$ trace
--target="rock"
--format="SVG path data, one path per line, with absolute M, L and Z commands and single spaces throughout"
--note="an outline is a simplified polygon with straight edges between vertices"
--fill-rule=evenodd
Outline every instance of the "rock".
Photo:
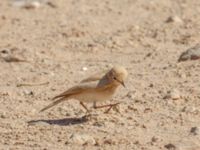
M 136 95 L 136 91 L 129 91 L 126 95 L 125 97 L 127 97 L 132 100 L 133 99 L 137 96 L 134 95 Z
M 106 141 L 105 139 L 103 143 L 106 144 L 111 145 L 115 145 L 116 143 L 116 142 L 110 139 L 106 139 Z
M 49 123 L 41 120 L 42 121 L 36 121 L 32 120 L 34 121 L 30 121 L 29 120 L 28 125 L 40 125 L 44 126 L 49 125 Z
M 47 4 L 49 6 L 52 8 L 57 8 L 57 6 L 52 2 L 48 1 Z
M 174 89 L 170 91 L 169 90 L 167 94 L 164 98 L 164 99 L 168 99 L 177 100 L 181 98 L 180 92 L 176 89 Z
M 97 144 L 96 143 L 95 139 L 91 136 L 86 134 L 72 134 L 70 137 L 70 138 L 69 142 L 75 144 L 84 145 L 88 144 L 93 145 Z
M 29 90 L 24 89 L 26 90 L 23 91 L 24 95 L 30 95 L 28 96 L 32 95 L 30 96 L 34 95 L 33 91 Z
M 167 18 L 166 23 L 171 23 L 172 22 L 179 23 L 183 23 L 183 21 L 180 17 L 176 16 L 171 16 Z
M 152 143 L 153 141 L 153 143 L 158 141 L 158 138 L 154 136 L 153 136 L 151 140 Z
M 17 0 L 13 2 L 13 6 L 19 7 L 27 9 L 32 9 L 39 8 L 41 5 L 42 4 L 38 1 L 27 1 L 19 0 L 21 1 Z
M 1 113 L 0 114 L 0 118 L 4 119 L 7 118 L 6 114 L 7 113 L 3 112 Z
M 149 86 L 149 87 L 153 88 L 155 86 L 151 83 Z
M 7 58 L 10 57 L 11 53 L 11 51 L 7 49 L 4 49 L 0 51 L 0 57 L 4 59 L 5 60 L 9 59 Z
M 1 52 L 0 50 L 1 54 L 10 54 L 12 52 L 8 49 L 2 49 Z
M 12 56 L 12 54 L 11 50 L 5 49 L 4 49 L 0 51 L 0 58 L 1 58 L 6 62 L 28 62 L 28 61 L 18 58 L 14 56 Z
M 180 55 L 179 60 L 178 58 L 178 62 L 190 60 L 195 60 L 200 59 L 200 44 L 197 44 L 197 45 L 193 47 L 188 49 Z
M 178 90 L 175 89 L 171 91 L 170 94 L 171 98 L 174 100 L 180 99 L 181 98 L 180 93 Z
M 87 71 L 89 69 L 86 67 L 82 67 L 83 72 L 84 71 Z
M 190 131 L 190 133 L 194 135 L 198 135 L 199 133 L 199 128 L 197 127 L 192 127 Z
M 41 5 L 41 3 L 37 1 L 35 1 L 31 2 L 28 6 L 27 4 L 26 8 L 39 8 Z
M 94 126 L 100 127 L 105 126 L 105 123 L 103 122 L 94 122 L 93 125 Z
M 198 114 L 199 112 L 199 111 L 196 107 L 192 106 L 185 106 L 182 110 L 182 112 L 184 112 L 192 114 Z
M 164 146 L 164 147 L 169 150 L 175 150 L 176 148 L 177 147 L 173 144 L 170 143 Z

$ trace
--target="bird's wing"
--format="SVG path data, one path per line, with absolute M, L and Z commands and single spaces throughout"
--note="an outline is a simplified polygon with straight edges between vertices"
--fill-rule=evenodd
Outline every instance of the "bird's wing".
M 94 90 L 96 88 L 97 84 L 92 83 L 94 84 L 89 83 L 91 84 L 82 84 L 75 86 L 60 94 L 52 98 L 53 100 L 58 98 L 71 96 L 72 95 L 82 93 L 82 92 Z
M 81 83 L 91 82 L 100 80 L 106 73 L 108 70 L 104 70 L 104 71 L 96 73 L 92 75 L 87 78 L 82 80 Z
M 69 96 L 75 95 L 73 94 L 77 94 L 91 90 L 93 90 L 97 87 L 95 85 L 91 84 L 89 85 L 81 85 L 75 86 L 60 94 L 54 97 L 52 100 L 56 100 L 55 101 L 51 103 L 47 106 L 40 110 L 40 112 L 42 112 L 62 102 L 65 100 L 66 100 L 70 97 Z

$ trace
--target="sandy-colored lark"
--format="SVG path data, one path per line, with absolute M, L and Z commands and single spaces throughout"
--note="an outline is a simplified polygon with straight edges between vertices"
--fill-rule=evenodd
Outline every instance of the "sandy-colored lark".
M 58 95 L 53 98 L 55 101 L 50 104 L 41 110 L 40 112 L 44 111 L 60 103 L 70 99 L 75 99 L 80 101 L 81 106 L 88 111 L 89 111 L 87 107 L 85 106 L 84 102 L 88 103 L 89 102 L 93 102 L 93 107 L 95 108 L 99 108 L 108 107 L 107 113 L 111 108 L 119 103 L 100 106 L 96 106 L 96 102 L 101 102 L 106 100 L 111 99 L 119 85 L 121 85 L 125 86 L 124 82 L 127 77 L 128 74 L 125 68 L 120 66 L 115 66 L 117 67 L 114 67 L 110 70 L 104 75 L 98 74 L 96 74 L 84 80 L 80 83 L 80 85 L 75 86 L 62 93 Z M 99 81 L 96 83 L 90 81 L 92 81 Z

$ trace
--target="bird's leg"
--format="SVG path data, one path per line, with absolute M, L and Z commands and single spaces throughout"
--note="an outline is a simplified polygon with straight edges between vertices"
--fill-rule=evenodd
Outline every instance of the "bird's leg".
M 105 113 L 108 113 L 111 109 L 113 107 L 121 103 L 119 101 L 118 103 L 105 105 L 100 106 L 96 106 L 96 103 L 94 103 L 93 107 L 96 109 L 100 108 L 109 107 L 108 110 L 105 111 Z
M 81 118 L 85 119 L 90 120 L 91 118 L 90 110 L 86 107 L 86 104 L 85 106 L 83 102 L 80 102 L 80 105 L 86 110 L 86 114 Z
M 83 103 L 84 102 L 80 102 L 80 104 L 87 112 L 88 114 L 89 110 Z
M 96 106 L 96 102 L 93 102 L 93 108 L 94 108 L 98 107 Z

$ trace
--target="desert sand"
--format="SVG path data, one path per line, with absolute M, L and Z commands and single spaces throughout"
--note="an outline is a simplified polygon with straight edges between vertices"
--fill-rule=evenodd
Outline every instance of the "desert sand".
M 18 1 L 0 0 L 0 7 L 0 135 L 0 149 L 24 150 L 31 149 L 55 150 L 78 149 L 99 149 L 168 150 L 200 150 L 200 60 L 193 61 L 177 62 L 182 52 L 199 43 L 200 39 L 200 1 L 196 0 L 75 0 L 38 1 L 27 6 Z M 50 103 L 52 97 L 77 84 L 83 79 L 94 73 L 110 68 L 115 65 L 122 65 L 128 70 L 129 74 L 126 84 L 126 88 L 120 87 L 113 99 L 102 104 L 121 102 L 117 109 L 112 109 L 108 114 L 104 114 L 105 109 L 94 110 L 88 105 L 92 111 L 92 117 L 84 117 L 85 111 L 76 100 L 71 100 L 56 106 L 46 112 L 38 113 L 41 109 Z

